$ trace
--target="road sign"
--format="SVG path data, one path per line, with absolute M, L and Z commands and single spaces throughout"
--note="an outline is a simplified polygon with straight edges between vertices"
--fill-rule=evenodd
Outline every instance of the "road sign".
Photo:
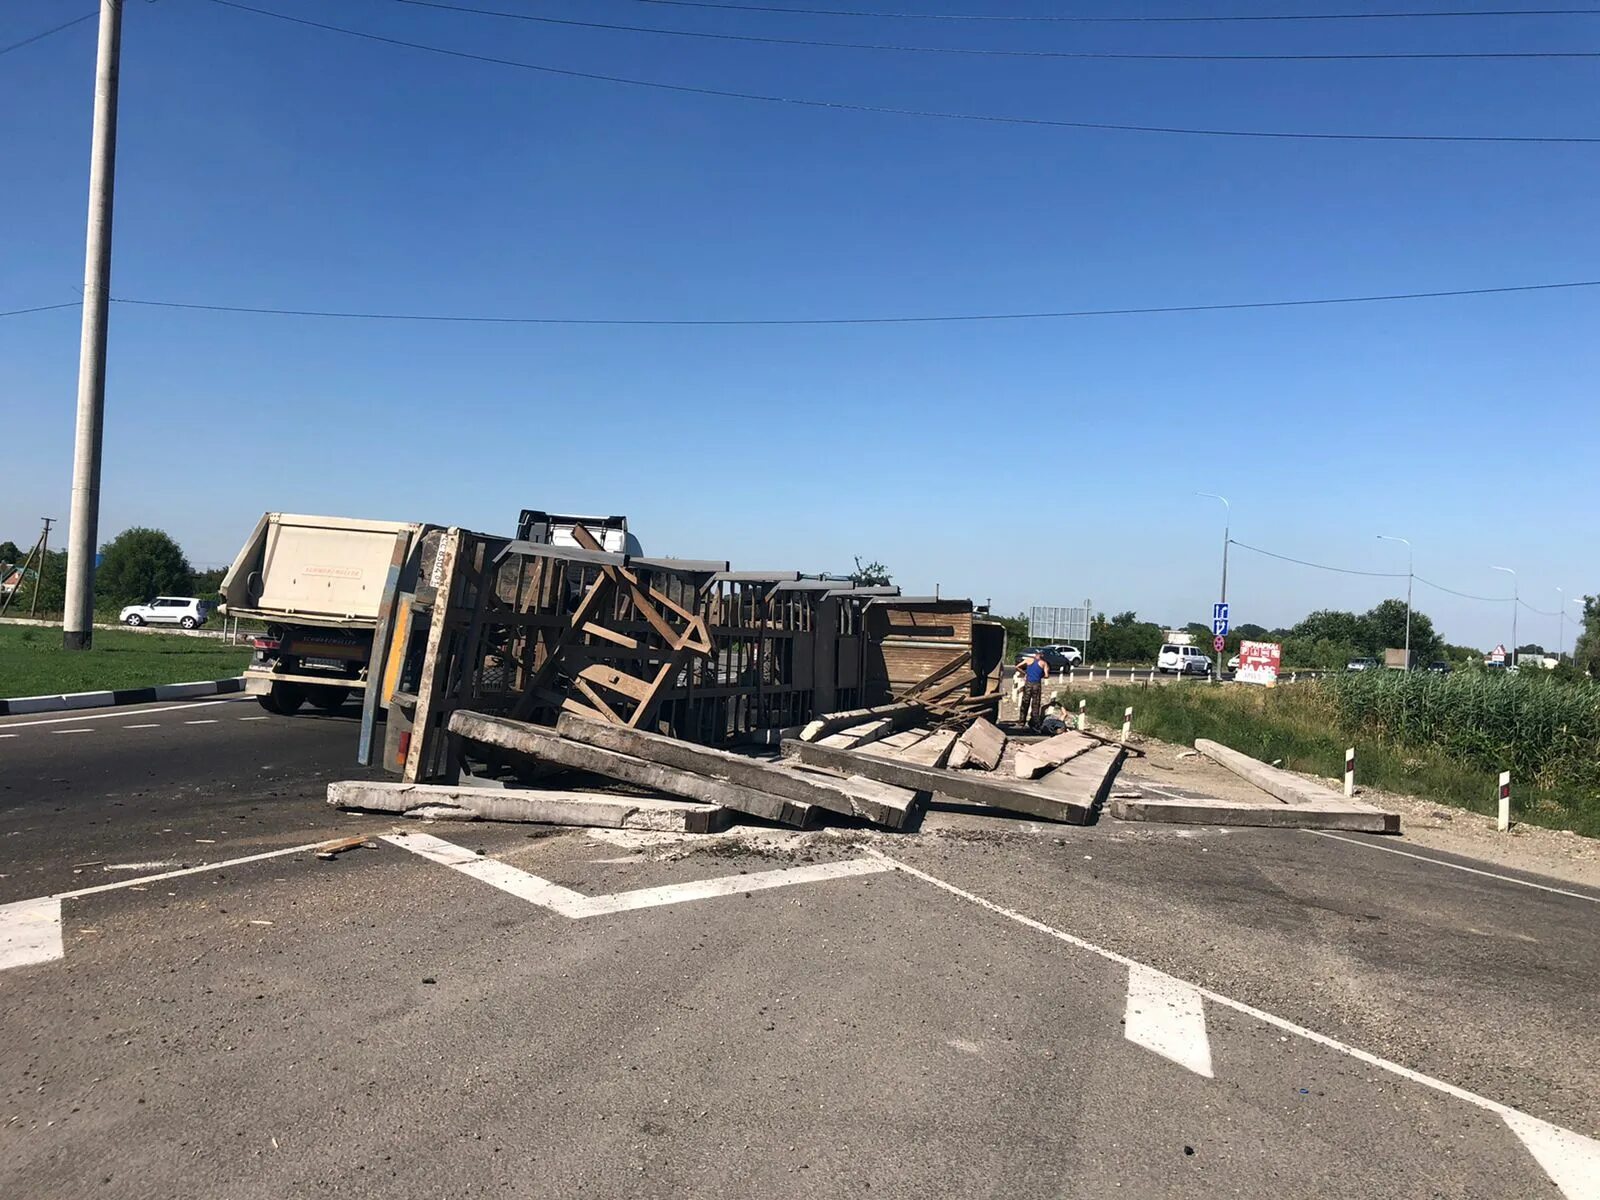
M 1226 601 L 1213 604 L 1213 618 L 1212 625 L 1213 633 L 1219 637 L 1224 637 L 1229 631 L 1229 606 Z
M 1082 607 L 1033 606 L 1030 610 L 1029 623 L 1029 639 L 1036 643 L 1087 642 L 1090 631 L 1091 607 L 1087 601 Z
M 1214 638 L 1214 651 L 1219 654 L 1222 653 L 1225 647 L 1225 639 L 1223 635 L 1219 635 Z
M 1272 686 L 1276 682 L 1281 664 L 1281 644 L 1256 642 L 1247 640 L 1241 643 L 1239 667 L 1235 673 L 1235 681 Z

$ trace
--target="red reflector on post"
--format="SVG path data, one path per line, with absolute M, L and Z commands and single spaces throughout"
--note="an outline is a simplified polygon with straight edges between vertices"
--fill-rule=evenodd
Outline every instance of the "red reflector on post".
M 412 736 L 410 732 L 405 732 L 400 735 L 396 762 L 403 764 L 408 757 L 410 741 Z

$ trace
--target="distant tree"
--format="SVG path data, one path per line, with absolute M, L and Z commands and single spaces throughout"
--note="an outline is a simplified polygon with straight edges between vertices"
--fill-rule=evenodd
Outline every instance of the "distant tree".
M 864 565 L 858 555 L 855 559 L 855 569 L 848 578 L 857 586 L 887 586 L 891 584 L 891 577 L 887 569 L 881 562 L 874 561 Z
M 96 593 L 109 602 L 122 603 L 142 601 L 159 594 L 184 594 L 191 585 L 193 573 L 180 547 L 169 535 L 162 531 L 143 527 L 135 527 L 124 531 L 102 547 L 102 561 L 95 575 Z
M 1381 657 L 1383 650 L 1403 648 L 1405 644 L 1406 614 L 1406 602 L 1399 599 L 1389 599 L 1381 602 L 1360 618 L 1368 636 L 1364 648 L 1372 657 Z M 1444 642 L 1436 633 L 1430 618 L 1413 608 L 1410 615 L 1410 638 L 1414 663 L 1428 663 L 1438 658 Z
M 1184 631 L 1190 635 L 1194 645 L 1208 648 L 1212 643 L 1214 636 L 1210 626 L 1195 622 L 1185 624 Z
M 1233 628 L 1230 635 L 1243 640 L 1262 641 L 1271 639 L 1271 631 L 1261 625 L 1252 623 L 1243 623 Z
M 1355 613 L 1331 610 L 1319 610 L 1311 613 L 1287 631 L 1289 638 L 1306 642 L 1329 641 L 1365 648 L 1368 631 L 1363 628 L 1361 619 Z
M 1532 643 L 1516 646 L 1516 654 L 1521 655 L 1543 655 L 1547 653 L 1542 645 Z
M 42 616 L 46 614 L 53 616 L 60 613 L 64 606 L 64 591 L 67 555 L 65 551 L 51 551 L 44 554 L 42 562 L 36 557 L 7 611 L 10 616 L 25 615 L 32 609 Z M 35 605 L 35 591 L 38 599 Z
M 1573 653 L 1574 663 L 1577 668 L 1592 677 L 1600 677 L 1600 595 L 1583 596 L 1582 631 L 1577 638 Z
M 226 568 L 216 568 L 194 572 L 190 587 L 191 593 L 200 598 L 209 598 L 218 594 L 221 583 L 226 574 Z
M 1091 626 L 1086 656 L 1089 660 L 1102 662 L 1147 663 L 1155 659 L 1163 640 L 1163 629 L 1155 623 L 1139 621 L 1135 612 L 1128 610 L 1115 615 L 1108 622 L 1102 613 Z
M 19 564 L 27 555 L 21 550 L 15 542 L 7 540 L 0 543 L 0 564 L 9 565 Z
M 1029 618 L 1024 614 L 1019 614 L 1013 617 L 994 617 L 1006 628 L 1006 652 L 1009 657 L 1013 657 L 1023 649 L 1031 645 L 1029 634 Z

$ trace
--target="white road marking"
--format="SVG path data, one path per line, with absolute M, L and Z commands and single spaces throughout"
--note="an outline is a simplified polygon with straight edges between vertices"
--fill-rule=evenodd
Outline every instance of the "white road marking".
M 92 729 L 83 729 L 78 729 L 52 730 L 50 732 L 55 735 L 82 734 L 96 732 Z
M 1213 1075 L 1202 997 L 1192 986 L 1165 973 L 1141 966 L 1129 967 L 1124 1029 L 1126 1039 L 1210 1079 Z
M 262 721 L 269 720 L 270 717 L 263 715 L 257 715 L 255 716 L 247 716 L 235 718 L 238 720 L 243 721 Z
M 146 870 L 170 866 L 170 861 L 151 861 L 145 862 L 114 864 L 105 864 L 102 869 L 106 871 L 125 870 Z
M 184 724 L 189 725 L 198 725 L 219 723 L 214 719 L 203 719 L 199 720 L 193 720 L 185 721 Z
M 203 701 L 194 701 L 157 708 L 148 708 L 133 712 L 117 710 L 93 715 L 59 717 L 0 725 L 0 729 L 15 729 L 114 718 L 124 718 L 129 715 L 148 715 L 163 712 L 225 704 L 244 703 L 246 699 L 233 698 Z
M 866 858 L 723 877 L 590 897 L 498 861 L 482 856 L 432 835 L 404 833 L 384 836 L 380 839 L 473 877 L 527 901 L 572 919 L 577 919 L 852 876 L 879 873 L 891 869 L 887 864 Z
M 1369 849 L 1398 855 L 1432 864 L 1536 889 L 1600 904 L 1600 896 L 1584 894 L 1442 860 L 1329 832 L 1317 830 L 1304 830 L 1309 833 Z
M 140 729 L 159 728 L 161 723 L 148 723 L 146 724 L 135 724 L 123 726 L 124 729 Z
M 14 738 L 20 735 L 7 733 L 5 734 L 0 734 L 0 739 L 5 739 Z
M 153 875 L 139 877 L 57 893 L 51 898 L 64 900 L 211 871 L 313 850 L 337 838 L 329 837 L 313 842 L 237 858 L 178 869 Z
M 1594 1181 L 1600 1180 L 1600 1142 L 1526 1115 L 1504 1104 L 1427 1075 L 1198 985 L 1187 984 L 1202 999 L 1254 1018 L 1276 1028 L 1501 1117 L 1524 1144 L 1568 1200 L 1596 1200 Z M 986 899 L 867 846 L 866 852 L 900 871 L 1030 929 L 1131 969 L 1145 967 L 1135 960 Z
M 0 905 L 0 971 L 57 960 L 63 957 L 60 899 L 44 897 Z
M 1600 1143 L 1519 1112 L 1505 1113 L 1505 1121 L 1568 1200 L 1600 1197 Z

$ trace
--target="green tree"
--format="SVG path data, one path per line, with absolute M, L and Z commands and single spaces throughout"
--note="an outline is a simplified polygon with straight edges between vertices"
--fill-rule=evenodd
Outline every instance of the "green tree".
M 1574 646 L 1574 662 L 1578 669 L 1592 677 L 1600 677 L 1600 596 L 1591 595 L 1583 597 L 1582 629 Z
M 22 562 L 26 555 L 15 542 L 7 540 L 0 543 L 0 564 L 7 565 L 15 565 Z
M 162 531 L 144 527 L 135 527 L 124 531 L 102 547 L 102 561 L 94 576 L 97 596 L 113 603 L 128 603 L 146 600 L 158 594 L 184 594 L 191 585 L 193 573 L 180 547 L 169 535 Z
M 191 592 L 194 596 L 204 599 L 218 596 L 221 583 L 226 574 L 226 568 L 214 568 L 203 571 L 194 572 L 190 586 Z
M 1399 649 L 1405 647 L 1406 613 L 1406 602 L 1399 599 L 1387 599 L 1372 608 L 1360 620 L 1367 634 L 1366 653 L 1373 657 L 1381 658 L 1384 650 L 1391 648 Z M 1440 658 L 1444 641 L 1436 633 L 1430 618 L 1413 608 L 1410 615 L 1410 641 L 1413 653 L 1413 663 L 1425 664 Z
M 1364 650 L 1368 643 L 1368 630 L 1363 627 L 1362 619 L 1353 613 L 1333 610 L 1316 610 L 1286 631 L 1288 638 L 1307 642 L 1326 641 L 1341 643 Z
M 876 561 L 863 565 L 858 555 L 855 559 L 855 570 L 849 574 L 850 580 L 858 586 L 887 586 L 891 584 L 891 577 L 886 567 L 880 562 Z
M 1135 612 L 1129 610 L 1117 614 L 1108 621 L 1102 613 L 1092 623 L 1086 657 L 1089 661 L 1131 663 L 1152 662 L 1158 653 L 1163 640 L 1163 629 L 1155 623 L 1139 621 Z

